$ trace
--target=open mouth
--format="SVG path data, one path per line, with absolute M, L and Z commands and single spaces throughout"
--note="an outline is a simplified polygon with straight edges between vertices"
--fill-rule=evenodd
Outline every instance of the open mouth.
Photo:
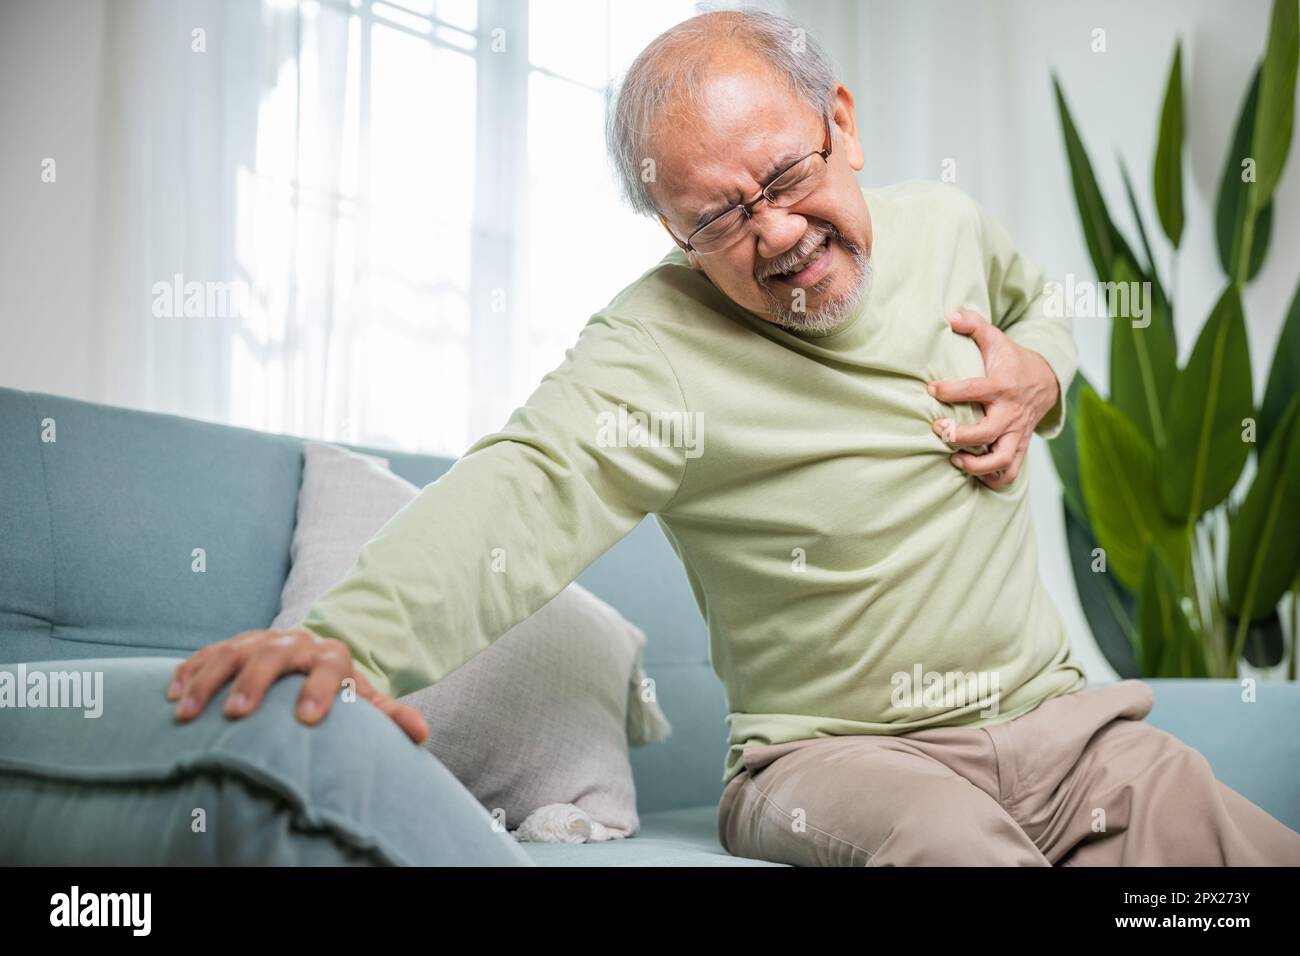
M 828 271 L 832 257 L 830 245 L 831 238 L 829 235 L 819 246 L 789 269 L 783 272 L 770 275 L 768 281 L 776 280 L 805 288 L 815 283 Z

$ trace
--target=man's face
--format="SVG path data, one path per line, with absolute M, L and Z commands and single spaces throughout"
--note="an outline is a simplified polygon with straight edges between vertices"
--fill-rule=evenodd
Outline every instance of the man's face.
M 856 130 L 851 93 L 839 86 L 834 99 L 832 153 L 812 192 L 791 207 L 777 208 L 764 200 L 755 206 L 748 230 L 733 245 L 716 252 L 690 254 L 691 263 L 738 305 L 770 321 L 796 331 L 830 332 L 851 316 L 868 283 L 872 233 L 869 213 L 852 171 L 862 168 L 863 158 Z M 752 201 L 770 178 L 795 159 L 822 148 L 826 129 L 819 114 L 765 69 L 750 62 L 719 69 L 704 83 L 696 108 L 665 117 L 653 133 L 658 171 L 650 193 L 676 235 L 684 239 L 708 217 L 735 203 Z

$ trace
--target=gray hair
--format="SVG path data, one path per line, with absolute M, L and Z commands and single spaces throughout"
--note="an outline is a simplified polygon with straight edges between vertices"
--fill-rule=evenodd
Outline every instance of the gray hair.
M 705 13 L 678 24 L 654 39 L 636 58 L 616 92 L 610 87 L 606 113 L 606 140 L 609 156 L 624 197 L 636 212 L 652 216 L 657 214 L 643 177 L 643 164 L 647 159 L 649 133 L 659 115 L 682 92 L 692 102 L 698 95 L 701 75 L 719 44 L 732 44 L 758 55 L 798 97 L 829 118 L 836 80 L 832 62 L 812 37 L 794 22 L 765 10 L 745 9 Z

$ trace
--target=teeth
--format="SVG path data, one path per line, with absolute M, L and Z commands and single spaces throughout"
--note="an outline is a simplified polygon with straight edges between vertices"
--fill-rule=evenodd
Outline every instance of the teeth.
M 817 261 L 827 249 L 827 239 L 823 241 L 810 256 L 784 272 L 777 273 L 778 276 L 785 277 L 793 274 L 802 271 Z

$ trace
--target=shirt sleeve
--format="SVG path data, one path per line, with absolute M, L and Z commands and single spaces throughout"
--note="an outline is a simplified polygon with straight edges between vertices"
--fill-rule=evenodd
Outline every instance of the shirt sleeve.
M 589 322 L 561 365 L 546 376 L 525 404 L 514 412 L 502 430 L 482 438 L 439 479 L 426 487 L 366 544 L 347 577 L 315 603 L 302 624 L 307 630 L 348 644 L 358 667 L 381 692 L 398 697 L 439 681 L 552 599 L 595 559 L 675 495 L 686 470 L 686 451 L 635 427 L 636 413 L 664 417 L 687 414 L 684 397 L 669 363 L 649 332 L 637 321 L 600 313 Z
M 1036 432 L 1049 440 L 1061 432 L 1065 422 L 1066 394 L 1077 369 L 1078 357 L 1068 309 L 1049 309 L 1050 300 L 1045 289 L 1045 275 L 1039 267 L 1021 255 L 1002 226 L 978 205 L 981 230 L 981 237 L 992 312 L 991 321 L 1016 343 L 1041 355 L 1055 374 L 1059 387 L 1057 403 L 1039 423 Z

